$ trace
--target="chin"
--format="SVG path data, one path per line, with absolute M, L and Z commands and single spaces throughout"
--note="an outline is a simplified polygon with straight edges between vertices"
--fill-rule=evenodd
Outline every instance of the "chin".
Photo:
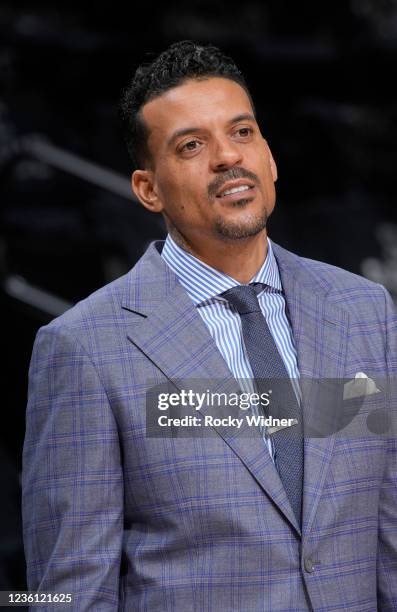
M 239 221 L 232 221 L 221 218 L 218 219 L 215 225 L 215 230 L 217 235 L 225 239 L 234 240 L 243 239 L 257 235 L 267 227 L 268 214 L 266 213 L 259 217 L 250 216 L 250 218 Z

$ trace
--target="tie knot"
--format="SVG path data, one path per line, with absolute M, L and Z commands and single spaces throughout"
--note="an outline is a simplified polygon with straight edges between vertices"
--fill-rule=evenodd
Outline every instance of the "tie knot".
M 255 287 L 252 285 L 238 285 L 221 294 L 221 296 L 228 300 L 237 310 L 241 314 L 245 314 L 253 312 L 261 312 Z

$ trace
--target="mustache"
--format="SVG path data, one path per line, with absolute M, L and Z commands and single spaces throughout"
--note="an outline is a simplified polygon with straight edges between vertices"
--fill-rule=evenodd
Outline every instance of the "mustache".
M 229 181 L 238 179 L 245 178 L 249 179 L 257 184 L 258 183 L 258 179 L 257 175 L 252 172 L 240 167 L 236 167 L 222 173 L 218 175 L 208 186 L 208 194 L 210 198 L 215 197 L 221 187 Z

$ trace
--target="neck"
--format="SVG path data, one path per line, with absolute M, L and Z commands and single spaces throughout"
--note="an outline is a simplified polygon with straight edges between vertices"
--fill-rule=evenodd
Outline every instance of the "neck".
M 208 265 L 226 274 L 242 284 L 247 284 L 259 270 L 266 259 L 268 247 L 266 228 L 257 234 L 257 235 L 242 239 L 230 240 L 216 240 L 206 239 L 205 244 L 202 241 L 195 243 L 188 241 L 178 232 L 174 228 L 170 233 L 175 242 L 182 248 Z

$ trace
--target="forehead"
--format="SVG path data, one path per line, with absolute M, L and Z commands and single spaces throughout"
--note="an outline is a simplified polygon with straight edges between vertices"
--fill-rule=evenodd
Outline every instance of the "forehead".
M 169 90 L 145 104 L 142 109 L 142 115 L 150 134 L 150 139 L 158 144 L 167 140 L 174 131 L 188 127 L 197 127 L 205 129 L 210 129 L 222 123 L 226 124 L 233 117 L 243 113 L 254 113 L 248 96 L 244 88 L 234 81 L 219 77 L 211 77 L 204 80 L 189 80 L 180 85 Z

